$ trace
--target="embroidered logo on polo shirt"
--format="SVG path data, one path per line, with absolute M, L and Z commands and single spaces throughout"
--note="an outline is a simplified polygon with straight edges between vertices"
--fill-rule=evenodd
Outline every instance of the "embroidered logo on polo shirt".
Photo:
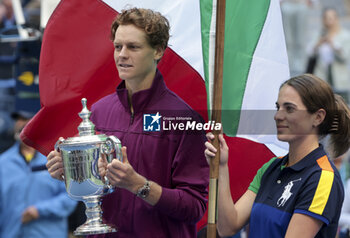
M 294 184 L 294 182 L 300 181 L 302 179 L 300 178 L 289 182 L 284 188 L 284 190 L 281 196 L 277 201 L 277 206 L 280 207 L 285 205 L 285 204 L 288 200 L 293 194 L 291 191 L 292 188 Z

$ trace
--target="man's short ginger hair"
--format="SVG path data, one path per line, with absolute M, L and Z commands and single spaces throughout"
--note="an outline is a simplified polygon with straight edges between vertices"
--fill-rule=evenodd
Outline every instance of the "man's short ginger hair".
M 114 40 L 115 34 L 117 30 L 120 25 L 127 25 L 131 24 L 146 32 L 147 40 L 151 47 L 155 49 L 159 47 L 164 51 L 167 47 L 169 38 L 169 34 L 170 26 L 169 21 L 162 15 L 158 12 L 153 11 L 149 9 L 137 8 L 133 8 L 129 9 L 123 10 L 117 16 L 113 22 L 111 28 L 111 39 Z

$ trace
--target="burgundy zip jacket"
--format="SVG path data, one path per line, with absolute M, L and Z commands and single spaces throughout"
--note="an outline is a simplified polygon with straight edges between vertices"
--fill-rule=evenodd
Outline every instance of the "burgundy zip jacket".
M 158 69 L 152 85 L 149 89 L 133 93 L 132 100 L 134 114 L 131 113 L 128 101 L 128 93 L 123 80 L 118 87 L 116 92 L 101 99 L 93 105 L 91 119 L 95 125 L 98 132 L 118 137 L 121 141 L 123 146 L 127 147 L 128 160 L 136 172 L 148 179 L 157 183 L 162 187 L 162 194 L 157 204 L 153 207 L 127 190 L 117 188 L 114 192 L 103 197 L 102 203 L 103 215 L 106 223 L 113 224 L 118 228 L 119 232 L 94 236 L 98 237 L 150 237 L 154 238 L 159 237 L 163 238 L 178 237 L 184 238 L 189 237 L 196 237 L 196 224 L 202 217 L 206 209 L 207 190 L 209 179 L 209 167 L 204 155 L 205 132 L 195 125 L 203 123 L 203 119 L 180 98 L 166 87 L 161 74 Z

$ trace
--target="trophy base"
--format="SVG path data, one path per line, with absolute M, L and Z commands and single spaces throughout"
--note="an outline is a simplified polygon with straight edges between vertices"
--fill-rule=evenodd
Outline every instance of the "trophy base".
M 91 235 L 96 234 L 100 234 L 117 232 L 117 228 L 113 227 L 109 225 L 103 224 L 96 224 L 92 225 L 84 224 L 80 226 L 74 231 L 74 235 L 77 236 Z

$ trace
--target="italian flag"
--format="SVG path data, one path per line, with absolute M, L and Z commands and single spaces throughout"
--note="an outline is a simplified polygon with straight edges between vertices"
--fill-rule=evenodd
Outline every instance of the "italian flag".
M 41 109 L 22 132 L 21 137 L 26 143 L 34 147 L 44 154 L 48 154 L 54 147 L 55 143 L 60 136 L 67 138 L 77 134 L 77 127 L 81 121 L 77 114 L 81 111 L 81 98 L 87 98 L 89 107 L 102 97 L 113 92 L 120 81 L 113 58 L 113 45 L 109 38 L 111 23 L 118 12 L 125 8 L 136 7 L 150 8 L 160 12 L 169 19 L 171 27 L 171 36 L 168 48 L 158 66 L 165 79 L 167 86 L 181 97 L 207 121 L 211 106 L 215 40 L 215 15 L 216 1 L 208 0 L 84 0 L 62 0 L 49 19 L 44 32 L 39 70 Z M 280 84 L 289 77 L 288 64 L 279 5 L 279 0 L 226 0 L 226 8 L 223 91 L 222 104 L 222 120 L 227 142 L 230 148 L 230 172 L 232 196 L 236 201 L 247 188 L 258 168 L 273 156 L 285 151 L 286 145 L 277 142 L 273 118 L 273 114 Z M 199 228 L 206 223 L 200 221 Z

